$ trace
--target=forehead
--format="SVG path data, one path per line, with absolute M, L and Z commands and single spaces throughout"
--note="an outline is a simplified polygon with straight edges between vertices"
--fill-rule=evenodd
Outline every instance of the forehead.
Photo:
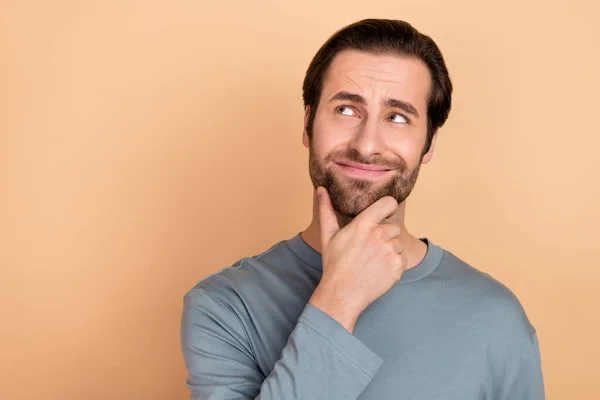
M 363 95 L 368 101 L 379 100 L 390 97 L 411 102 L 420 112 L 426 110 L 431 86 L 431 76 L 428 68 L 424 62 L 414 57 L 404 57 L 396 55 L 373 54 L 356 50 L 346 50 L 337 54 L 327 71 L 323 83 L 322 100 L 327 101 L 339 91 L 346 91 Z

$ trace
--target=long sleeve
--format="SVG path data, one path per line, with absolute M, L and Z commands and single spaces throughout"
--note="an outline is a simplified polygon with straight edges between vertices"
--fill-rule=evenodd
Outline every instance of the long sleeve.
M 508 324 L 509 328 L 503 331 L 502 339 L 497 345 L 489 347 L 488 359 L 490 363 L 490 382 L 492 390 L 490 394 L 491 400 L 545 400 L 545 394 L 538 337 L 535 329 L 529 322 L 520 324 Z
M 191 399 L 198 400 L 259 399 L 263 400 L 322 399 L 357 399 L 370 382 L 384 361 L 328 315 L 307 303 L 279 358 L 268 376 L 264 376 L 256 362 L 250 341 L 238 316 L 232 308 L 215 295 L 204 290 L 197 289 L 185 298 L 181 330 L 181 345 L 188 374 L 187 385 L 191 392 Z
M 524 357 L 520 366 L 517 371 L 515 379 L 506 395 L 502 398 L 508 400 L 541 400 L 545 399 L 545 394 L 539 346 L 537 335 L 534 330 L 532 338 L 531 352 Z

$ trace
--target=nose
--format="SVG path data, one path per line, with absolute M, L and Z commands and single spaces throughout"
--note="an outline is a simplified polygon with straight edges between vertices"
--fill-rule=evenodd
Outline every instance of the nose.
M 385 144 L 382 137 L 381 130 L 377 123 L 377 120 L 373 118 L 365 118 L 363 122 L 350 142 L 348 147 L 358 152 L 365 158 L 369 158 L 376 154 L 382 154 L 385 149 Z

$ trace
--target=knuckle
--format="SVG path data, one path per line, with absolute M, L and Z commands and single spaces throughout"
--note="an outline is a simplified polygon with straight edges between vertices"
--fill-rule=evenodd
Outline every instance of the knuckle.
M 402 271 L 406 270 L 408 265 L 407 260 L 407 259 L 402 253 L 400 256 L 400 264 Z
M 404 251 L 404 247 L 403 243 L 399 240 L 397 240 L 396 243 L 396 248 L 399 253 L 402 253 Z
M 402 268 L 404 264 L 403 259 L 404 261 L 404 257 L 400 254 L 397 253 L 396 255 L 396 259 L 397 265 L 401 268 Z
M 383 226 L 379 225 L 376 225 L 373 229 L 373 234 L 376 238 L 380 238 L 384 237 L 384 231 L 385 233 Z
M 364 220 L 358 218 L 351 222 L 356 231 L 364 231 L 366 228 L 367 230 L 368 225 Z

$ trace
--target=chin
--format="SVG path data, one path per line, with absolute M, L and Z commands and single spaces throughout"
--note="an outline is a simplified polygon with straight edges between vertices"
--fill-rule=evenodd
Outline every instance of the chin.
M 331 198 L 334 209 L 338 212 L 349 217 L 353 217 L 359 214 L 380 198 L 385 196 L 387 194 L 378 193 L 378 190 L 360 189 L 355 187 L 349 188 L 342 188 L 338 186 L 332 189 Z

